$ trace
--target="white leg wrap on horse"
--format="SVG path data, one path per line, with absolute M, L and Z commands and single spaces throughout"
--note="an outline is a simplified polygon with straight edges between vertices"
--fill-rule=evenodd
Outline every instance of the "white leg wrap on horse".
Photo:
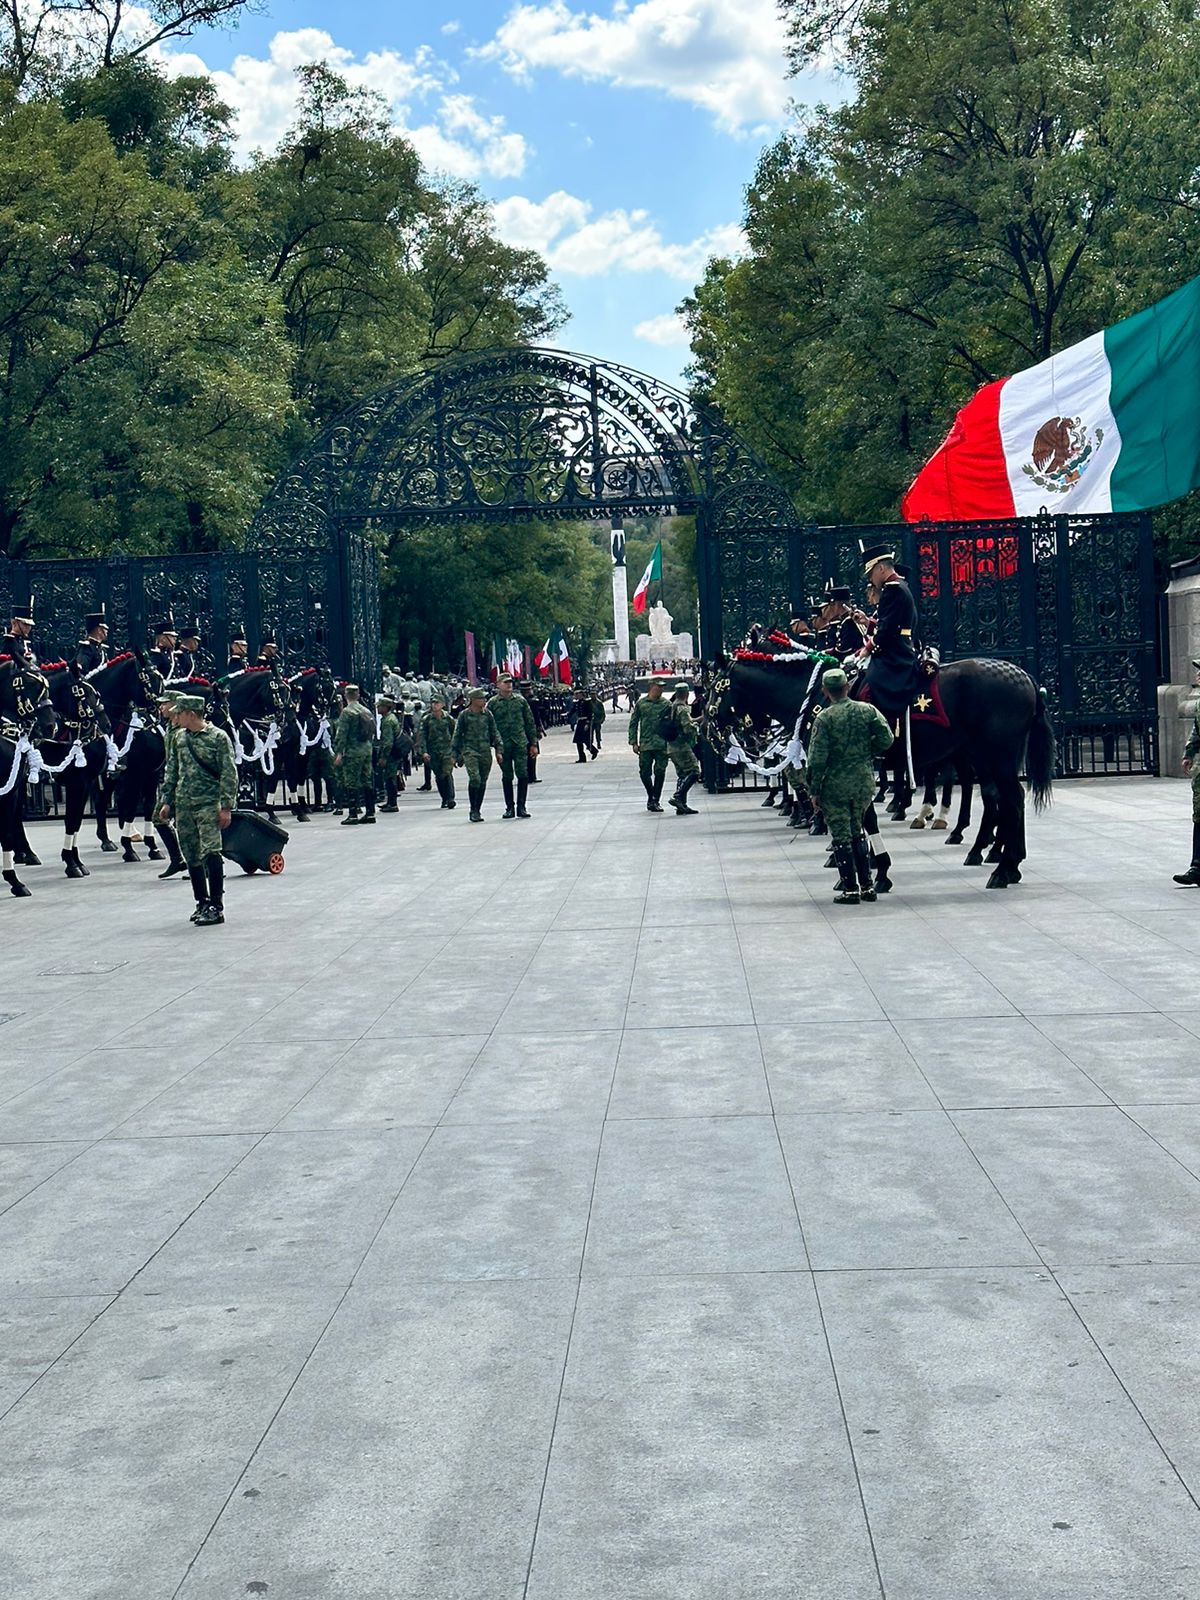
M 78 834 L 64 834 L 64 848 L 69 850 L 74 848 L 77 842 Z
M 878 832 L 865 834 L 870 852 L 873 855 L 883 854 L 883 848 L 881 836 Z
M 6 872 L 14 870 L 13 851 L 5 849 L 0 854 L 2 857 L 2 870 Z
M 938 817 L 943 820 L 948 820 L 951 808 L 950 802 L 944 802 L 939 805 L 938 812 Z
M 125 839 L 133 830 L 133 821 L 121 823 L 120 830 L 120 836 Z

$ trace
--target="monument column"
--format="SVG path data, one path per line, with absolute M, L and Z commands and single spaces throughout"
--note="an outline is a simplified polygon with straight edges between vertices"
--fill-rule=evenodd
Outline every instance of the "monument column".
M 629 661 L 631 657 L 629 634 L 627 573 L 625 561 L 625 540 L 622 518 L 617 513 L 611 520 L 612 585 L 614 629 L 618 661 Z

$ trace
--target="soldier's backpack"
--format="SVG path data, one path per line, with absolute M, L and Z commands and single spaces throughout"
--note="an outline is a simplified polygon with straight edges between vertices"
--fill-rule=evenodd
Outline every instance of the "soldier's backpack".
M 663 718 L 660 723 L 660 734 L 667 743 L 673 743 L 679 739 L 681 731 L 679 720 L 673 708 Z

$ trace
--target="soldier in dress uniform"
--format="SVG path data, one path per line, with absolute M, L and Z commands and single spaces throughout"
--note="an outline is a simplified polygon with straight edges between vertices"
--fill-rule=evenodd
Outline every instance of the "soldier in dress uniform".
M 865 675 L 872 701 L 889 717 L 902 715 L 921 686 L 921 673 L 915 646 L 917 615 L 916 605 L 908 585 L 895 569 L 895 551 L 885 543 L 872 546 L 861 545 L 864 570 L 867 580 L 879 593 L 876 627 L 870 645 Z
M 822 617 L 824 625 L 822 633 L 822 646 L 825 651 L 842 659 L 861 650 L 865 640 L 851 609 L 851 590 L 849 586 L 835 584 L 832 578 L 827 582 Z
M 248 644 L 243 624 L 238 623 L 231 634 L 229 642 L 229 656 L 225 669 L 225 675 L 244 671 L 248 664 Z
M 15 602 L 7 631 L 0 639 L 0 654 L 8 655 L 17 661 L 32 667 L 37 665 L 37 658 L 28 641 L 34 630 L 34 598 L 30 594 L 26 600 Z
M 260 639 L 260 648 L 254 663 L 257 667 L 268 667 L 274 670 L 281 670 L 282 665 L 279 654 L 279 648 L 274 632 L 268 629 L 262 635 Z
M 178 636 L 172 613 L 168 611 L 164 619 L 154 627 L 155 642 L 154 646 L 148 653 L 150 662 L 166 681 L 175 677 L 175 655 Z
M 180 679 L 192 677 L 196 670 L 195 652 L 200 648 L 201 632 L 198 619 L 192 619 L 181 625 L 178 636 L 178 647 L 175 653 L 174 676 Z
M 99 668 L 107 662 L 109 654 L 107 642 L 108 630 L 105 607 L 102 605 L 99 611 L 84 615 L 84 635 L 78 642 L 75 657 L 76 664 L 84 675 Z

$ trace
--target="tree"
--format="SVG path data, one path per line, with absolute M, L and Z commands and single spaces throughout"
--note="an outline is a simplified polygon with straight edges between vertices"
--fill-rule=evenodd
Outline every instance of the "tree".
M 199 26 L 232 25 L 247 5 L 247 0 L 145 0 L 133 7 L 120 0 L 9 0 L 0 0 L 0 73 L 16 87 L 25 91 L 53 88 L 65 75 L 114 67 L 118 62 L 141 59 L 171 39 L 190 36 Z
M 1193 7 L 1158 0 L 1132 11 L 1109 0 L 966 0 L 883 0 L 846 6 L 830 0 L 783 0 L 798 61 L 835 45 L 855 91 L 842 107 L 816 111 L 764 154 L 746 200 L 750 253 L 743 262 L 715 264 L 684 308 L 693 333 L 694 381 L 782 474 L 804 515 L 839 521 L 891 519 L 903 488 L 945 432 L 954 411 L 981 382 L 1021 368 L 1151 302 L 1191 274 L 1200 237 L 1200 30 Z

